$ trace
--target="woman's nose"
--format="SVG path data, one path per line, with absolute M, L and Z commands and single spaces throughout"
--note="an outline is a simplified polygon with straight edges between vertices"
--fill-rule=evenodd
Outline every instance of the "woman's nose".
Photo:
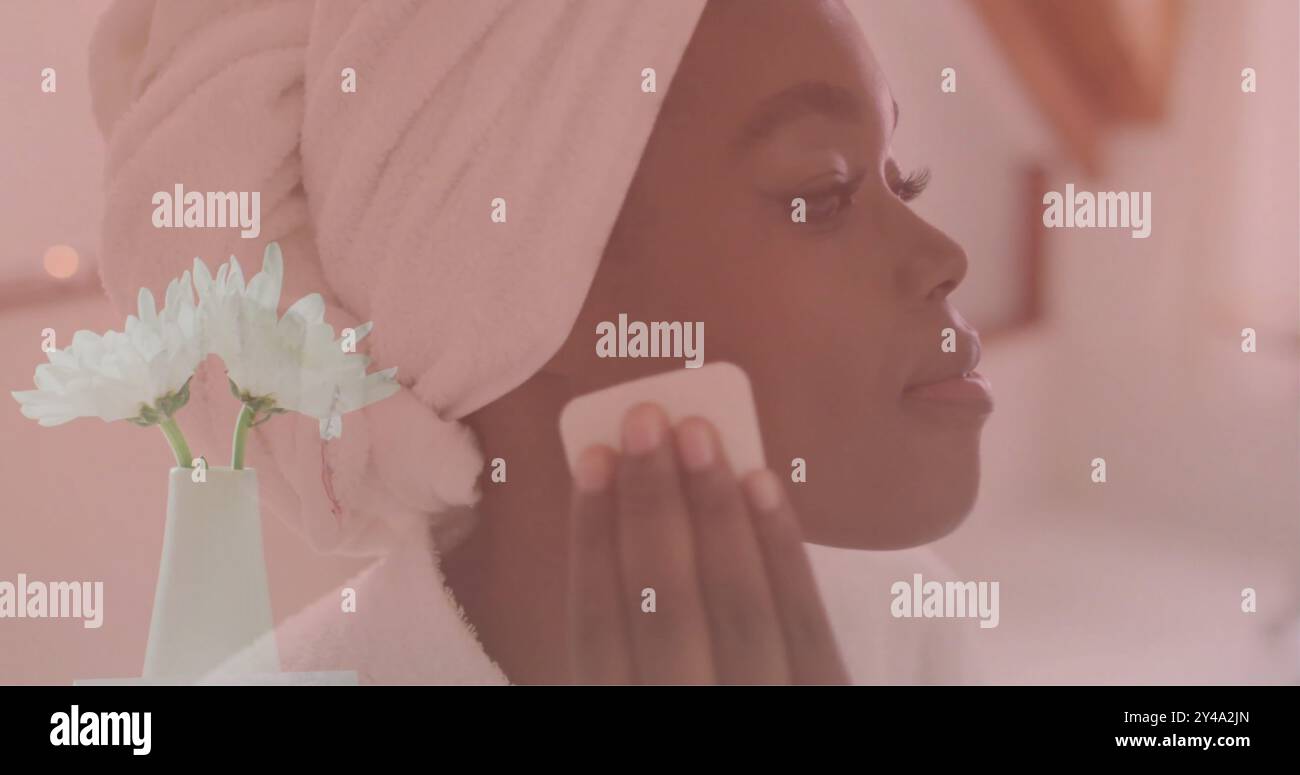
M 895 254 L 898 262 L 897 271 L 900 289 L 906 298 L 928 301 L 941 301 L 954 291 L 964 279 L 968 266 L 968 258 L 963 248 L 948 236 L 915 213 L 911 208 L 900 202 L 896 235 L 901 244 Z

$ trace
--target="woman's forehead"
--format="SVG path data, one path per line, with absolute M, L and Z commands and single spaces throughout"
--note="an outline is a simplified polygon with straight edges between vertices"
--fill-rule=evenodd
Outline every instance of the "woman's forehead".
M 698 119 L 702 116 L 727 136 L 718 138 L 730 146 L 750 142 L 784 122 L 809 114 L 879 128 L 887 134 L 897 113 L 882 72 L 852 14 L 837 0 L 802 2 L 712 0 L 706 8 L 674 79 L 664 112 L 691 116 L 698 131 Z

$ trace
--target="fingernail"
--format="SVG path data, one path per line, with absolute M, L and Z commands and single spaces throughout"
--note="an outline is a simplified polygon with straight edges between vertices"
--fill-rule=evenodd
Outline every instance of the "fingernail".
M 577 488 L 583 492 L 592 493 L 601 492 L 608 487 L 612 479 L 612 470 L 608 460 L 608 456 L 595 446 L 583 452 L 576 462 L 574 475 Z
M 707 426 L 700 422 L 687 422 L 677 427 L 676 438 L 678 451 L 683 463 L 687 469 L 696 471 L 705 469 L 711 466 L 715 459 L 715 450 L 714 439 Z
M 744 481 L 744 485 L 750 497 L 758 508 L 765 511 L 775 510 L 780 505 L 782 497 L 781 485 L 774 473 L 765 469 L 748 476 Z
M 623 429 L 623 446 L 626 453 L 635 455 L 648 453 L 658 447 L 661 442 L 664 431 L 665 421 L 661 410 L 651 404 L 643 404 L 630 411 L 625 419 Z

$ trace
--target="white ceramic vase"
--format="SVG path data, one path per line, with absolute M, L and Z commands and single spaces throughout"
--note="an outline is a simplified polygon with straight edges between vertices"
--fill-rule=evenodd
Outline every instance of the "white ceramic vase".
M 256 472 L 250 469 L 208 468 L 205 482 L 192 481 L 192 469 L 176 467 L 170 470 L 165 535 L 142 677 L 166 682 L 189 682 L 199 679 L 231 656 L 256 643 L 256 648 L 241 656 L 241 668 L 274 674 L 280 668 L 274 637 L 261 638 L 273 625 L 263 548 Z

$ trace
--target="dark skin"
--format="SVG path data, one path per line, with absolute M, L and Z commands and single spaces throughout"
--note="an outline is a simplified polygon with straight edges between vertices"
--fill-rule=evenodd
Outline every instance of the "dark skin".
M 970 510 L 977 491 L 979 436 L 988 409 L 917 399 L 908 388 L 968 372 L 978 359 L 978 339 L 947 301 L 967 271 L 963 250 L 907 207 L 920 186 L 890 156 L 897 110 L 857 23 L 838 2 L 713 2 L 707 6 L 672 84 L 583 308 L 568 339 L 543 370 L 518 389 L 467 418 L 488 455 L 509 460 L 509 484 L 483 486 L 479 525 L 467 542 L 443 559 L 448 582 L 491 655 L 514 682 L 824 683 L 846 678 L 800 541 L 855 548 L 902 548 L 934 540 L 953 530 Z M 574 475 L 567 468 L 556 425 L 561 408 L 575 396 L 670 368 L 656 359 L 597 359 L 595 326 L 621 313 L 633 320 L 706 321 L 707 359 L 740 364 L 752 381 L 768 460 L 779 473 L 797 456 L 808 462 L 808 483 L 791 486 L 788 472 L 739 482 L 711 440 L 715 432 L 701 419 L 659 429 L 659 442 L 633 455 L 628 443 L 663 418 L 653 407 L 639 407 L 627 421 L 623 451 L 589 449 Z M 658 592 L 658 612 L 642 614 L 640 590 L 650 585 Z M 939 345 L 944 327 L 956 332 L 956 353 L 941 353 Z M 806 200 L 807 223 L 791 222 L 792 198 Z M 785 483 L 773 507 L 758 504 L 774 483 Z

